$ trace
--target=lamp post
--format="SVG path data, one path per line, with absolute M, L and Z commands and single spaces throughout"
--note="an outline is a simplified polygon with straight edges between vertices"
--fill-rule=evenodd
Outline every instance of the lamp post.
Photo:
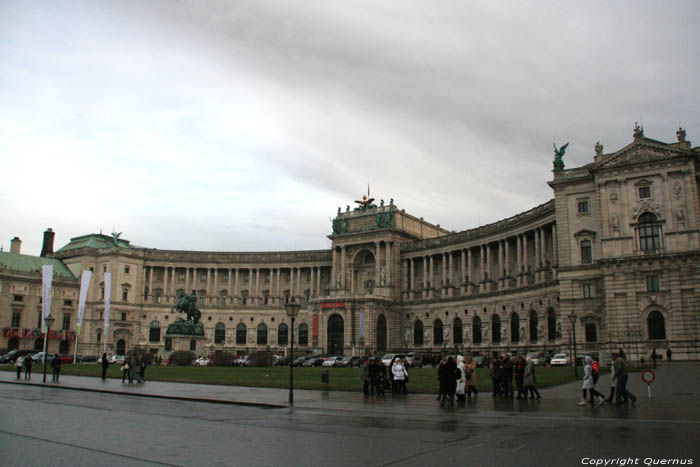
M 56 319 L 50 314 L 44 318 L 44 331 L 45 335 L 44 337 L 43 362 L 44 366 L 43 371 L 43 383 L 46 383 L 47 363 L 47 347 L 49 330 Z
M 578 376 L 577 369 L 577 362 L 576 343 L 576 339 L 575 326 L 577 317 L 575 313 L 575 312 L 572 311 L 568 316 L 569 319 L 572 327 L 574 358 L 574 364 L 575 376 L 577 377 Z
M 289 401 L 290 405 L 293 405 L 293 384 L 294 342 L 294 323 L 295 319 L 298 314 L 300 307 L 300 305 L 294 301 L 294 297 L 292 296 L 290 301 L 285 304 L 286 314 L 291 320 L 291 332 L 290 365 L 290 373 L 289 396 Z

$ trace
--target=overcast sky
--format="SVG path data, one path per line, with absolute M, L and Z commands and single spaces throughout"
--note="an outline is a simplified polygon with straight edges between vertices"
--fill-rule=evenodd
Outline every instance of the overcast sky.
M 56 249 L 80 234 L 118 231 L 133 244 L 162 249 L 241 251 L 328 249 L 332 216 L 365 192 L 370 182 L 372 195 L 449 230 L 461 231 L 517 214 L 551 199 L 552 143 L 570 143 L 564 162 L 570 168 L 591 162 L 598 139 L 609 153 L 630 143 L 635 120 L 643 124 L 646 137 L 674 143 L 677 126 L 684 126 L 692 143 L 700 143 L 700 3 L 696 1 L 453 1 L 159 1 L 51 2 L 0 1 L 0 242 L 7 251 L 12 236 L 23 239 L 23 253 L 39 254 L 44 228 L 56 230 Z

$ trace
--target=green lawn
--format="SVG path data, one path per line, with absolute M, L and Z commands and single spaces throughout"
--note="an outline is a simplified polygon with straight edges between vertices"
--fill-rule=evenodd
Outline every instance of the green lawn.
M 153 381 L 165 381 L 189 383 L 278 388 L 289 388 L 289 367 L 200 367 L 152 366 L 147 368 L 146 379 Z M 359 368 L 298 368 L 294 369 L 295 389 L 362 391 L 361 372 Z M 407 385 L 410 392 L 419 393 L 434 393 L 438 391 L 437 369 L 429 368 L 411 368 L 409 372 L 409 381 Z M 537 387 L 543 387 L 565 383 L 576 379 L 572 367 L 545 367 L 536 369 Z M 99 377 L 101 373 L 101 366 L 92 364 L 63 365 L 61 374 L 94 377 Z M 488 369 L 480 368 L 477 372 L 477 386 L 480 391 L 492 389 Z M 111 365 L 108 371 L 108 378 L 121 378 L 120 365 Z M 321 371 L 329 371 L 329 384 L 321 383 Z M 15 371 L 11 365 L 1 365 L 0 370 Z M 42 370 L 41 366 L 36 366 L 33 372 L 39 374 Z M 579 368 L 579 379 L 583 369 Z

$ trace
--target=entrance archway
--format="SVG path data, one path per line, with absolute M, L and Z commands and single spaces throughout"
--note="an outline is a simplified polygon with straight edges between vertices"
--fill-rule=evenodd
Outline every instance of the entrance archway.
M 377 321 L 376 337 L 377 349 L 378 352 L 387 352 L 387 325 L 385 316 L 382 314 L 378 316 Z
M 344 319 L 338 314 L 334 314 L 329 318 L 327 328 L 327 344 L 329 355 L 342 355 L 344 347 Z
M 116 355 L 125 355 L 126 353 L 126 343 L 123 339 L 119 339 L 116 344 Z
M 8 351 L 14 350 L 19 348 L 19 342 L 18 338 L 14 337 L 15 338 L 11 338 L 8 342 Z

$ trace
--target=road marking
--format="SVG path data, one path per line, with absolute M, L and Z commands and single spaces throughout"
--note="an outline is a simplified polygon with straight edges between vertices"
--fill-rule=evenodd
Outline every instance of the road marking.
M 513 452 L 518 451 L 523 448 L 529 445 L 527 443 L 517 448 L 513 449 Z
M 572 446 L 563 452 L 562 454 L 566 454 L 570 452 L 574 449 L 575 446 L 573 444 Z

